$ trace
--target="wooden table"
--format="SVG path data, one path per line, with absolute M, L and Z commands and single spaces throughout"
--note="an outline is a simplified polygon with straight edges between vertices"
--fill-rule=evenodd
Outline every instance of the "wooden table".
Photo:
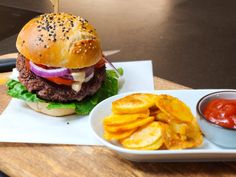
M 108 177 L 116 176 L 125 177 L 137 177 L 172 176 L 236 176 L 236 162 L 219 162 L 215 163 L 211 162 L 207 163 L 142 163 L 132 162 L 122 159 L 114 152 L 102 146 L 86 146 L 64 145 L 52 145 L 30 144 L 4 143 L 0 143 L 0 170 L 9 175 L 14 177 L 28 177 L 37 176 L 41 177 L 56 176 L 64 177 L 65 176 L 71 177 L 78 176 L 93 177 L 97 176 Z M 156 89 L 187 89 L 189 88 L 155 77 L 154 80 Z M 10 100 L 10 97 L 5 94 L 6 89 L 4 86 L 0 86 L 0 112 L 2 112 Z M 0 74 L 0 78 L 4 75 Z

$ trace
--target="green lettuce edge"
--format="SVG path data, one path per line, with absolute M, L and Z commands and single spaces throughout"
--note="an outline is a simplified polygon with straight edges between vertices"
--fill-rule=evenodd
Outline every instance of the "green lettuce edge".
M 107 70 L 106 73 L 106 77 L 99 90 L 92 96 L 90 96 L 81 101 L 75 101 L 68 103 L 51 102 L 47 102 L 48 104 L 48 109 L 58 109 L 58 108 L 62 109 L 64 108 L 75 109 L 75 112 L 79 115 L 88 115 L 95 106 L 100 102 L 107 98 L 117 94 L 118 92 L 119 85 L 118 80 L 118 76 L 114 70 Z M 34 93 L 29 92 L 23 84 L 22 84 L 18 81 L 11 79 L 6 84 L 8 88 L 7 94 L 15 98 L 17 98 L 23 100 L 27 102 L 46 102 L 45 100 L 41 99 Z M 122 68 L 118 68 L 118 70 L 119 74 L 123 75 L 124 72 Z

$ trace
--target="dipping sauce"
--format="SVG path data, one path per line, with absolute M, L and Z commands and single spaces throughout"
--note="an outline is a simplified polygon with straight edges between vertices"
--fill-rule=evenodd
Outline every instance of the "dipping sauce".
M 206 118 L 210 121 L 218 125 L 229 128 L 233 128 L 236 129 L 236 100 L 224 99 L 214 99 L 208 103 L 203 113 Z

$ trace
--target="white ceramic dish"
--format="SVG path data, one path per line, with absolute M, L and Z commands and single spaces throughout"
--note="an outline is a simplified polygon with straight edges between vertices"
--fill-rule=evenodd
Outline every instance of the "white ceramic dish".
M 89 128 L 89 116 L 83 116 L 73 115 L 64 117 L 59 119 L 36 112 L 28 108 L 22 100 L 16 99 L 12 99 L 5 110 L 0 116 L 0 142 L 28 143 L 61 144 L 89 145 L 100 145 L 101 143 L 94 137 L 93 132 Z M 132 61 L 130 62 L 125 62 L 113 63 L 115 67 L 119 67 L 123 68 L 125 81 L 122 87 L 118 92 L 121 93 L 138 90 L 147 89 L 153 90 L 154 88 L 153 80 L 152 65 L 151 61 Z M 12 79 L 16 79 L 18 75 L 15 69 L 11 77 Z M 106 68 L 109 69 L 109 66 Z M 139 71 L 142 70 L 142 73 Z
M 201 147 L 193 149 L 179 150 L 158 150 L 154 151 L 140 150 L 132 150 L 124 148 L 117 143 L 113 142 L 106 141 L 103 137 L 103 129 L 102 120 L 111 113 L 111 103 L 116 100 L 131 93 L 126 93 L 111 97 L 105 100 L 96 106 L 93 110 L 90 115 L 90 125 L 95 135 L 98 139 L 102 143 L 109 148 L 115 151 L 124 158 L 129 160 L 146 162 L 147 161 L 164 161 L 168 162 L 175 161 L 220 161 L 226 160 L 231 161 L 236 161 L 236 149 L 226 149 L 213 144 L 206 139 L 204 141 Z M 205 95 L 217 91 L 221 90 L 163 90 L 161 91 L 141 91 L 148 93 L 165 94 L 169 94 L 178 98 L 185 102 L 191 109 L 194 115 L 196 115 L 196 105 L 199 99 Z

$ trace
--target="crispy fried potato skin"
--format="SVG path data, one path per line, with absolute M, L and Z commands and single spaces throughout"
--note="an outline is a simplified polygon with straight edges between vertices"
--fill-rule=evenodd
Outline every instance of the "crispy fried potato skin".
M 143 112 L 150 108 L 150 107 L 154 106 L 157 98 L 157 96 L 152 94 L 144 94 L 139 93 L 135 94 L 132 94 L 118 100 L 113 102 L 112 105 L 112 112 L 116 114 L 130 114 Z
M 157 122 L 155 121 L 141 128 L 140 128 L 129 137 L 124 139 L 120 141 L 123 146 L 130 149 L 140 149 L 144 148 L 145 150 L 145 146 L 147 148 L 149 147 L 147 146 L 156 147 L 155 143 L 160 145 L 158 148 L 163 144 L 158 143 L 157 141 L 160 139 L 162 139 L 162 129 L 161 125 Z
M 118 140 L 124 147 L 129 149 L 144 150 L 173 149 L 181 149 L 199 147 L 203 141 L 203 137 L 198 124 L 189 107 L 182 101 L 170 95 L 162 94 L 160 95 L 144 93 L 136 93 L 124 97 L 112 103 L 112 114 L 104 119 L 103 123 L 104 125 L 104 138 L 108 140 Z
M 104 125 L 110 126 L 119 125 L 120 125 L 133 122 L 139 119 L 148 117 L 150 115 L 150 111 L 148 110 L 145 111 L 140 113 L 130 114 L 112 114 L 104 119 L 103 121 Z

